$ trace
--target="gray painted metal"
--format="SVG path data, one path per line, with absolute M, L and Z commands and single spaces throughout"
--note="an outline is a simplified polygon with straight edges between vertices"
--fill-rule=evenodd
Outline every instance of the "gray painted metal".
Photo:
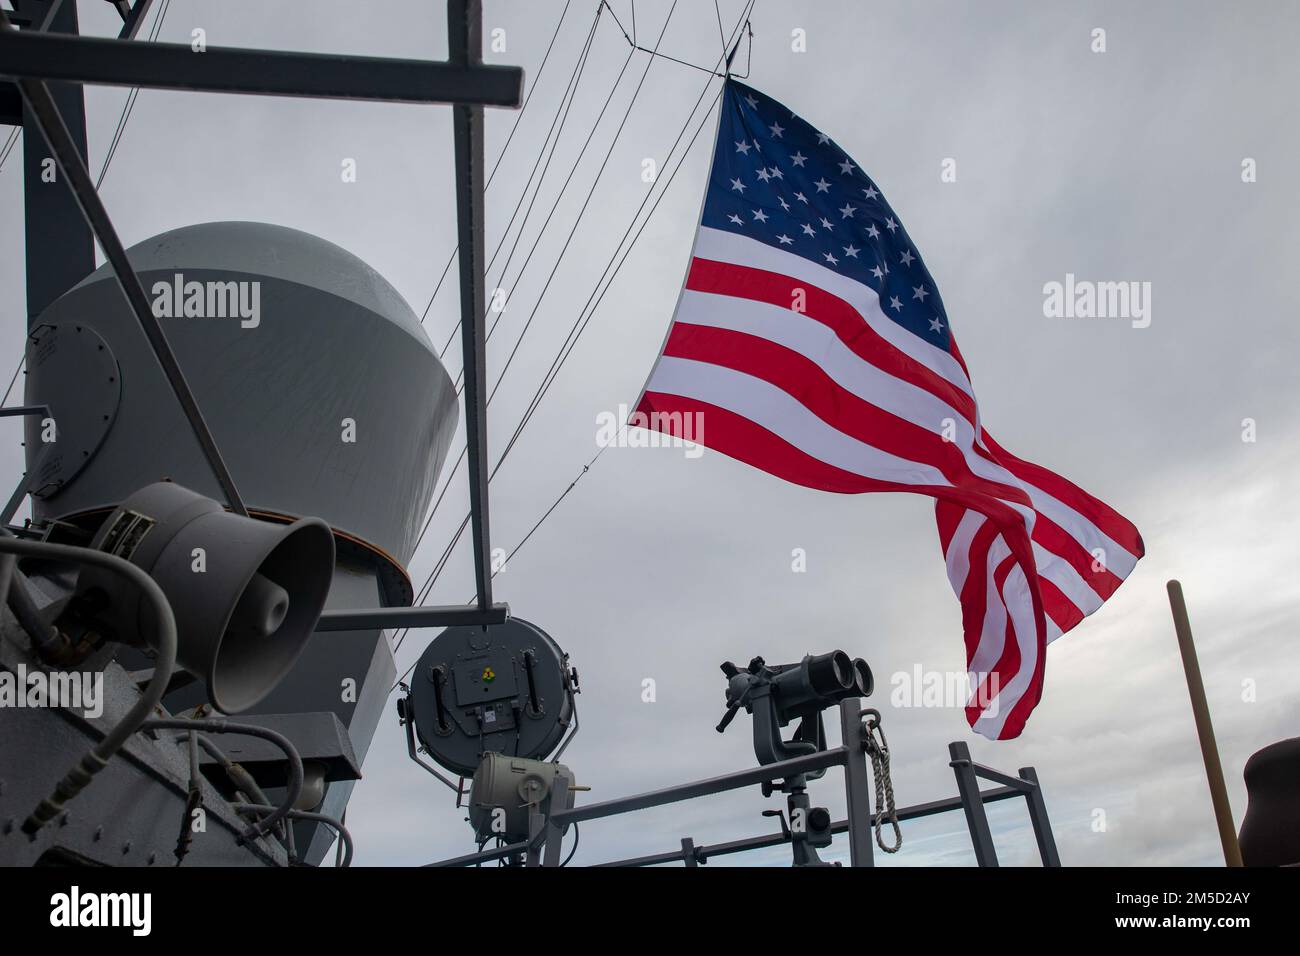
M 408 560 L 457 424 L 454 387 L 410 308 L 382 277 L 360 260 L 335 245 L 296 230 L 261 223 L 229 222 L 184 227 L 136 244 L 126 255 L 156 302 L 181 282 L 202 284 L 206 311 L 208 283 L 243 282 L 249 312 L 257 289 L 257 317 L 187 317 L 158 319 L 250 509 L 292 517 L 310 515 L 387 553 L 402 565 Z M 55 302 L 39 319 L 45 324 L 84 324 L 109 342 L 121 368 L 122 396 L 116 423 L 93 459 L 76 479 L 35 506 L 37 520 L 110 509 L 138 488 L 165 476 L 211 497 L 222 493 L 106 265 Z M 44 379 L 28 382 L 27 401 L 58 407 L 74 402 L 80 382 Z M 355 423 L 355 442 L 344 441 L 345 419 Z
M 694 868 L 700 866 L 700 861 L 696 854 L 696 848 L 691 837 L 686 837 L 681 840 L 683 862 L 687 868 Z
M 138 32 L 145 16 L 151 7 L 153 0 L 136 0 L 126 15 L 118 38 L 122 40 L 134 39 Z
M 23 155 L 24 196 L 24 239 L 28 317 L 30 322 L 53 301 L 95 268 L 93 238 L 89 227 L 83 219 L 66 177 L 60 176 L 50 183 L 44 166 L 51 157 L 35 117 L 24 103 L 16 85 L 12 88 L 24 130 Z M 79 154 L 84 158 L 87 153 L 84 97 L 80 84 L 51 83 L 49 89 Z M 65 2 L 59 6 L 48 26 L 49 30 L 64 34 L 76 34 L 79 29 L 75 2 Z M 22 8 L 35 8 L 35 4 L 25 3 Z
M 21 96 L 16 85 L 8 82 L 0 81 L 0 125 L 13 126 L 21 126 L 23 122 L 23 104 Z
M 602 818 L 636 810 L 646 809 L 717 793 L 721 793 L 762 783 L 813 772 L 846 763 L 847 755 L 843 747 L 839 747 L 746 770 L 650 792 L 577 807 L 559 812 L 560 821 L 564 824 Z
M 83 216 L 103 252 L 132 313 L 188 422 L 206 461 L 221 489 L 221 496 L 238 515 L 247 516 L 247 511 L 233 479 L 171 348 L 151 310 L 139 277 L 130 266 L 123 246 L 89 175 L 84 156 L 64 122 L 45 81 L 25 78 L 18 81 L 20 92 L 57 161 L 58 172 L 68 181 Z M 0 39 L 16 35 L 0 9 Z
M 474 103 L 517 108 L 522 100 L 523 72 L 521 68 L 491 65 L 465 66 L 434 61 L 219 47 L 208 47 L 202 56 L 195 56 L 188 44 L 160 43 L 139 44 L 129 40 L 58 36 L 24 31 L 0 37 L 0 75 L 109 85 L 263 95 L 421 103 Z
M 325 612 L 317 625 L 317 631 L 332 631 L 371 627 L 404 628 L 434 628 L 476 625 L 495 625 L 505 623 L 509 618 L 509 605 L 497 602 L 483 612 L 475 606 L 427 606 L 359 609 Z
M 847 772 L 860 759 L 865 772 L 865 756 L 844 746 L 743 771 L 582 807 L 554 810 L 553 803 L 563 788 L 552 790 L 552 804 L 537 808 L 530 820 L 530 838 L 515 844 L 428 864 L 435 867 L 469 866 L 523 855 L 528 866 L 557 864 L 559 838 L 569 824 L 592 819 L 603 818 L 800 775 L 842 764 Z M 981 792 L 967 745 L 963 741 L 949 744 L 960 795 L 898 809 L 900 822 L 963 808 L 970 824 L 973 818 L 984 821 L 984 834 L 988 833 L 983 804 L 1021 797 L 1026 797 L 1045 866 L 1060 866 L 1034 768 L 1022 768 L 1014 786 L 1004 786 Z M 602 863 L 600 867 L 637 867 L 679 862 L 691 867 L 715 857 L 791 843 L 791 832 L 785 826 L 781 832 L 699 847 L 691 838 L 682 838 L 680 850 Z M 852 815 L 853 802 L 850 798 L 851 818 L 832 823 L 830 833 L 849 833 L 851 862 L 853 841 L 871 837 L 873 823 L 869 815 Z M 981 866 L 997 866 L 990 836 L 984 845 L 976 843 L 977 860 Z M 841 704 L 842 730 L 847 722 L 860 724 L 859 704 L 852 699 Z M 1008 776 L 981 766 L 979 775 Z M 978 831 L 972 823 L 972 838 L 978 841 Z
M 318 713 L 272 714 L 241 718 L 239 722 L 263 727 L 277 732 L 291 739 L 304 764 L 311 762 L 324 764 L 326 781 L 353 780 L 361 778 L 360 766 L 345 728 L 332 712 Z M 231 738 L 222 742 L 222 750 L 232 760 L 244 767 L 263 788 L 285 785 L 286 766 L 283 752 L 268 740 L 252 736 Z M 217 764 L 216 758 L 205 752 L 200 759 L 201 765 Z
M 567 826 L 557 821 L 554 810 L 558 808 L 566 808 L 572 805 L 572 786 L 574 781 L 566 773 L 558 773 L 555 777 L 546 803 L 547 815 L 544 838 L 545 846 L 542 863 L 546 867 L 557 867 L 561 864 L 562 841 Z
M 487 457 L 485 322 L 487 313 L 484 282 L 484 156 L 483 107 L 476 104 L 456 106 L 453 111 L 454 148 L 457 186 L 457 211 L 464 393 L 471 525 L 477 603 L 480 611 L 486 611 L 492 603 L 492 585 Z M 477 68 L 481 62 L 482 20 L 480 0 L 447 0 L 449 59 L 464 68 Z
M 957 741 L 949 744 L 950 765 L 953 769 L 959 794 L 967 822 L 977 863 L 981 867 L 995 867 L 999 865 L 983 803 L 980 797 L 978 780 L 968 746 L 965 742 Z
M 1031 767 L 1019 769 L 1019 776 L 1034 786 L 1025 794 L 1032 825 L 1042 862 L 1045 867 L 1060 867 L 1061 863 L 1048 816 L 1045 802 L 1035 769 Z
M 47 391 L 38 383 L 45 381 L 76 383 L 76 390 L 59 389 L 59 406 L 50 406 L 49 414 L 55 421 L 55 442 L 44 442 L 45 427 L 41 417 L 30 417 L 25 424 L 25 446 L 41 454 L 38 464 L 32 455 L 28 483 L 33 495 L 40 498 L 52 495 L 75 478 L 90 461 L 113 426 L 121 397 L 121 373 L 112 350 L 99 334 L 85 325 L 71 323 L 63 325 L 40 324 L 29 333 L 26 360 L 28 386 L 35 394 Z
M 57 15 L 64 4 L 64 0 L 13 0 L 12 4 L 14 11 L 11 15 L 11 19 L 16 25 L 35 31 L 40 31 L 50 29 L 53 18 Z
M 11 523 L 20 506 L 32 489 L 34 483 L 38 480 L 41 465 L 51 449 L 46 445 L 34 458 L 36 475 L 25 471 L 0 514 L 0 524 L 7 526 Z M 50 410 L 46 405 L 18 406 L 0 409 L 0 417 L 29 416 L 34 415 L 44 418 L 50 417 Z M 0 593 L 4 593 L 4 588 L 0 586 Z
M 871 798 L 865 752 L 866 736 L 863 725 L 861 699 L 851 698 L 840 702 L 841 731 L 843 746 L 850 756 L 845 766 L 845 783 L 849 825 L 851 867 L 869 867 L 874 865 L 874 853 L 872 842 Z
M 539 865 L 542 859 L 541 848 L 548 832 L 562 833 L 570 824 L 607 817 L 729 791 L 789 777 L 795 777 L 845 763 L 849 756 L 843 746 L 720 776 L 585 806 L 572 806 L 558 810 L 549 805 L 538 812 L 530 828 L 531 839 L 515 846 L 515 852 L 526 850 L 533 865 Z M 498 849 L 430 864 L 436 866 L 454 866 L 469 865 L 510 855 Z
M 177 229 L 135 246 L 127 255 L 151 292 L 155 283 L 210 282 L 257 282 L 259 314 L 256 326 L 244 328 L 239 316 L 159 319 L 251 509 L 285 519 L 312 514 L 361 544 L 349 556 L 341 549 L 326 608 L 376 607 L 393 601 L 392 588 L 381 586 L 380 572 L 391 573 L 381 551 L 400 564 L 408 559 L 457 423 L 455 391 L 411 309 L 379 274 L 339 247 L 295 230 L 258 223 L 218 223 Z M 199 449 L 106 267 L 85 279 L 48 309 L 42 323 L 84 325 L 111 342 L 121 370 L 123 400 L 112 429 L 84 470 L 58 492 L 34 503 L 37 521 L 107 512 L 139 487 L 165 476 L 211 495 L 220 493 Z M 331 712 L 347 727 L 358 759 L 364 759 L 396 671 L 382 632 L 374 626 L 314 635 L 292 672 L 252 713 Z M 27 392 L 56 408 L 77 401 L 81 382 L 33 376 Z M 319 861 L 333 837 L 323 826 L 295 823 L 308 860 Z M 352 787 L 350 780 L 328 784 L 323 813 L 340 816 Z M 187 688 L 167 697 L 173 711 L 200 701 L 200 688 Z M 356 443 L 342 441 L 345 417 L 356 423 Z
M 409 716 L 413 718 L 421 744 L 435 763 L 464 777 L 474 774 L 485 752 L 542 760 L 554 751 L 572 722 L 574 703 L 566 656 L 553 639 L 539 628 L 517 617 L 487 628 L 472 626 L 449 628 L 432 641 L 421 656 L 410 679 Z
M 422 516 L 455 427 L 455 402 L 448 379 L 405 302 L 357 259 L 298 232 L 284 250 L 229 236 L 212 245 L 233 255 L 194 259 L 186 279 L 205 282 L 277 280 L 272 291 L 294 306 L 295 333 L 278 336 L 281 344 L 307 347 L 308 354 L 277 365 L 265 334 L 252 350 L 247 342 L 194 332 L 192 321 L 166 321 L 169 333 L 152 335 L 154 350 L 190 419 L 192 430 L 178 428 L 170 407 L 155 405 L 159 368 L 141 357 L 119 314 L 91 324 L 119 349 L 127 392 L 136 401 L 134 421 L 115 423 L 108 442 L 117 457 L 93 461 L 94 471 L 33 506 L 47 518 L 74 518 L 89 526 L 137 487 L 164 476 L 215 494 L 202 462 L 205 454 L 234 510 L 244 510 L 232 474 L 253 474 L 262 518 L 320 515 L 340 533 L 340 557 L 328 605 L 364 608 L 391 602 L 394 573 L 402 576 L 409 601 L 409 583 L 397 563 L 409 560 L 414 522 Z M 5 75 L 303 96 L 519 104 L 522 70 L 250 50 L 212 50 L 196 59 L 187 47 L 67 38 L 41 45 L 42 38 L 7 33 L 0 39 Z M 363 758 L 395 670 L 386 642 L 375 628 L 317 635 L 294 671 L 261 707 L 302 712 L 323 708 L 344 719 Z M 363 413 L 389 411 L 356 462 L 297 454 L 303 415 L 312 410 L 337 417 L 339 408 L 303 409 L 292 399 L 319 396 L 357 400 Z M 80 229 L 75 207 L 38 216 L 28 203 L 28 268 L 57 277 L 29 300 L 34 315 L 90 267 L 88 230 L 83 230 L 88 261 L 81 267 L 71 237 Z M 134 292 L 134 312 L 147 335 L 158 327 L 143 306 L 136 257 L 153 258 L 171 276 L 182 260 L 168 261 L 158 240 L 193 232 L 178 230 L 124 252 L 116 242 L 106 214 L 88 188 L 86 218 L 112 241 L 109 251 L 118 279 Z M 228 472 L 179 367 L 207 372 L 202 407 L 210 411 L 214 394 L 230 401 L 219 416 L 245 461 Z M 60 162 L 85 174 L 80 87 L 68 84 L 78 95 L 71 134 L 47 102 L 44 126 L 63 136 Z M 69 314 L 104 317 L 103 268 L 59 301 Z M 477 3 L 448 6 L 453 37 L 480 33 L 480 12 Z M 331 785 L 321 808 L 340 816 L 352 781 Z M 298 418 L 257 413 L 258 392 L 268 393 Z M 481 154 L 480 173 L 458 199 L 482 208 Z M 52 239 L 43 245 L 31 240 L 33 222 L 50 223 Z M 382 360 L 385 375 L 372 380 L 364 375 L 367 357 Z M 166 362 L 174 337 L 190 341 L 175 363 Z M 348 334 L 363 328 L 372 347 L 358 349 Z M 365 318 L 351 324 L 332 321 L 348 310 Z M 234 258 L 239 277 L 215 271 Z M 33 262 L 34 251 L 48 247 L 49 261 Z M 357 696 L 340 693 L 339 673 Z M 313 840 L 307 858 L 319 859 L 318 840 Z M 2 108 L 13 112 L 12 86 Z M 304 335 L 302 316 L 316 320 Z M 342 253 L 342 264 L 320 251 Z M 359 308 L 339 308 L 337 297 Z M 267 229 L 258 224 L 217 224 Z
M 174 866 L 173 853 L 185 813 L 190 769 L 185 749 L 171 738 L 154 739 L 145 734 L 134 734 L 81 796 L 30 840 L 18 825 L 53 787 L 65 769 L 78 761 L 139 700 L 139 689 L 122 668 L 112 662 L 103 668 L 103 713 L 89 718 L 79 711 L 58 707 L 0 707 L 0 866 L 79 862 L 104 865 Z M 285 851 L 270 837 L 240 844 L 249 824 L 230 809 L 216 789 L 204 781 L 202 787 L 208 830 L 192 843 L 186 865 L 287 865 Z M 0 668 L 17 674 L 20 663 L 31 671 L 42 666 L 25 648 L 27 639 L 6 608 L 0 614 Z
M 469 866 L 510 858 L 522 853 L 536 853 L 532 840 L 525 840 L 520 842 L 439 861 L 424 865 L 430 868 L 447 868 Z M 536 826 L 541 827 L 541 818 L 539 813 Z
M 230 514 L 217 503 L 174 482 L 156 482 L 133 494 L 103 523 L 89 547 L 123 557 L 147 573 L 167 594 L 179 631 L 177 664 L 204 680 L 208 700 L 223 713 L 239 713 L 262 701 L 293 667 L 309 639 L 330 587 L 335 565 L 334 540 L 327 525 L 316 517 L 302 518 L 287 526 Z M 77 585 L 78 595 L 106 594 L 108 607 L 101 613 L 106 633 L 119 635 L 123 643 L 156 647 L 154 629 L 137 608 L 133 590 L 104 571 L 93 567 L 82 570 Z M 195 575 L 194 554 L 203 554 L 202 574 Z
M 315 633 L 293 669 L 261 703 L 240 715 L 240 720 L 258 724 L 261 715 L 279 716 L 305 713 L 313 718 L 322 713 L 332 714 L 346 727 L 358 766 L 363 763 L 379 723 L 386 712 L 389 691 L 397 672 L 387 638 L 377 629 Z M 380 586 L 375 569 L 339 558 L 327 600 L 327 607 L 343 608 L 376 603 L 380 597 Z M 329 828 L 308 820 L 294 823 L 300 855 L 308 862 L 319 865 L 335 836 Z M 341 819 L 356 781 L 339 780 L 327 783 L 321 813 Z M 169 694 L 163 701 L 171 711 L 181 712 L 206 700 L 202 685 L 192 685 Z M 269 788 L 267 793 L 274 801 L 281 796 L 279 789 Z M 298 744 L 291 727 L 286 733 Z
M 778 846 L 790 842 L 790 836 L 781 832 L 697 847 L 691 838 L 682 838 L 683 849 L 598 864 L 601 867 L 637 867 L 679 862 L 685 862 L 687 866 L 708 862 L 710 858 Z M 962 808 L 961 797 L 952 797 L 897 809 L 899 822 L 938 814 Z M 989 803 L 1024 796 L 1019 790 L 1007 786 L 980 792 L 982 802 Z M 850 820 L 844 819 L 833 823 L 830 830 L 834 834 L 848 833 L 850 829 Z M 693 860 L 685 857 L 688 843 Z

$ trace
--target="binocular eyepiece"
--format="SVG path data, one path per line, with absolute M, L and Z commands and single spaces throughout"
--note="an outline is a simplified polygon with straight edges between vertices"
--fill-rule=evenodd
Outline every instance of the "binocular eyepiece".
M 824 654 L 805 658 L 807 673 L 806 683 L 819 696 L 837 700 L 852 696 L 868 696 L 871 692 L 872 677 L 866 662 L 861 659 L 852 660 L 841 649 Z
M 861 658 L 852 659 L 843 651 L 838 649 L 824 654 L 806 656 L 800 663 L 770 668 L 773 672 L 773 690 L 783 714 L 790 715 L 811 705 L 819 709 L 847 698 L 869 696 L 874 690 L 873 676 L 867 663 Z
M 769 684 L 781 725 L 792 719 L 825 709 L 847 698 L 871 696 L 874 689 L 874 680 L 869 665 L 861 658 L 851 658 L 843 651 L 838 649 L 822 654 L 805 656 L 799 663 L 768 666 L 761 657 L 754 658 L 744 673 L 731 662 L 725 662 L 721 668 L 731 682 L 728 695 L 729 700 L 738 702 L 745 687 L 755 684 Z

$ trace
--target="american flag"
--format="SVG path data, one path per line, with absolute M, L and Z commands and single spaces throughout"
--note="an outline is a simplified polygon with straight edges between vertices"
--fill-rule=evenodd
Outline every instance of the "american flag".
M 827 136 L 763 93 L 729 79 L 723 97 L 715 153 L 689 270 L 667 339 L 631 421 L 697 442 L 799 485 L 840 493 L 903 491 L 933 496 L 949 580 L 960 601 L 972 693 L 965 712 L 973 730 L 994 740 L 1017 737 L 1042 693 L 1046 645 L 1101 606 L 1133 569 L 1145 548 L 1133 523 L 1062 477 L 1008 453 L 983 429 L 968 370 L 958 349 L 938 289 L 898 217 L 873 181 Z M 682 434 L 689 422 L 702 422 L 703 432 Z

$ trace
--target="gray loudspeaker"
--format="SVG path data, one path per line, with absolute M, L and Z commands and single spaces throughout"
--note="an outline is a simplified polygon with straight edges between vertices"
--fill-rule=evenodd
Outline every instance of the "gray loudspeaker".
M 225 713 L 241 712 L 261 701 L 291 669 L 312 633 L 323 609 L 334 569 L 334 541 L 329 527 L 318 518 L 304 518 L 286 526 L 227 513 L 218 502 L 170 482 L 159 482 L 137 491 L 108 517 L 90 546 L 127 559 L 153 577 L 170 601 L 178 629 L 178 665 L 205 681 L 212 706 Z M 119 577 L 87 567 L 79 578 L 78 591 L 82 607 L 95 607 L 94 620 L 113 639 L 129 644 L 157 647 L 151 617 L 142 597 Z

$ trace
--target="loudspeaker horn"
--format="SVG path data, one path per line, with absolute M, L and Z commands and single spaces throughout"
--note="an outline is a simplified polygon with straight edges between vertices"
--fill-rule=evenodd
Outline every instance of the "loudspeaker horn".
M 91 547 L 126 558 L 152 576 L 170 601 L 178 628 L 178 665 L 205 681 L 210 702 L 223 713 L 238 713 L 260 702 L 290 670 L 310 638 L 324 606 L 334 571 L 335 551 L 331 528 L 318 518 L 303 518 L 286 525 L 229 514 L 218 502 L 171 482 L 158 482 L 136 492 L 111 514 L 92 540 Z M 87 567 L 79 577 L 77 606 L 90 612 L 93 622 L 112 639 L 136 646 L 156 646 L 151 621 L 142 597 L 117 576 Z

